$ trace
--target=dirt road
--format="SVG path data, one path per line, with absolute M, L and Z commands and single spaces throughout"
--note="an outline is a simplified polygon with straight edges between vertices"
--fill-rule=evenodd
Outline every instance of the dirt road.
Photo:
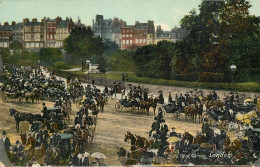
M 92 153 L 97 152 L 103 152 L 108 158 L 104 161 L 110 165 L 121 165 L 117 157 L 117 147 L 124 147 L 129 148 L 130 144 L 124 142 L 124 136 L 128 130 L 135 134 L 140 135 L 144 137 L 148 137 L 148 132 L 151 128 L 153 120 L 152 111 L 149 116 L 141 114 L 134 114 L 126 112 L 119 113 L 115 111 L 114 107 L 116 100 L 110 100 L 105 106 L 104 113 L 99 113 L 98 120 L 93 143 L 88 149 L 88 152 Z M 10 108 L 14 108 L 20 111 L 24 112 L 39 113 L 42 108 L 42 104 L 28 104 L 15 102 L 13 103 L 3 103 L 0 98 L 0 110 L 1 108 L 0 117 L 1 118 L 0 125 L 0 131 L 6 130 L 8 134 L 7 135 L 10 139 L 12 144 L 15 144 L 15 140 L 20 140 L 20 132 L 15 131 L 15 123 L 14 118 L 10 116 L 9 111 Z M 193 135 L 195 135 L 197 131 L 200 131 L 201 124 L 194 124 L 189 122 L 177 121 L 170 117 L 171 116 L 166 116 L 166 122 L 170 129 L 173 125 L 175 127 L 177 132 L 182 133 L 185 131 L 189 131 Z M 29 125 L 27 122 L 20 122 L 20 131 L 28 131 Z M 49 101 L 44 101 L 48 107 L 52 107 L 54 103 Z M 74 121 L 74 114 L 70 120 L 71 125 Z M 77 111 L 75 104 L 73 104 L 73 112 Z

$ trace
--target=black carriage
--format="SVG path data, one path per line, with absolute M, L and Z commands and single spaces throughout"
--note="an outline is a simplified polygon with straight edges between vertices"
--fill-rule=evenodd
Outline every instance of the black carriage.
M 238 105 L 234 107 L 234 111 L 237 112 L 242 112 L 247 113 L 255 109 L 256 108 L 256 104 L 250 103 L 249 103 L 245 105 L 243 104 L 236 104 Z
M 118 101 L 115 105 L 115 110 L 118 112 L 120 112 L 124 110 L 129 109 L 132 111 L 133 111 L 140 106 L 139 105 L 139 104 L 137 100 L 135 99 L 129 101 L 124 99 L 120 99 L 119 102 Z
M 71 153 L 72 146 L 71 148 L 73 136 L 72 134 L 59 134 L 60 136 L 60 141 L 58 145 L 58 148 L 61 150 L 62 154 L 62 159 L 66 159 L 70 157 L 69 156 Z
M 163 104 L 159 106 L 159 110 L 160 109 L 163 111 L 164 115 L 169 114 L 174 117 L 174 118 L 179 119 L 182 113 L 184 113 L 184 108 L 182 107 L 178 108 L 180 107 L 172 105 L 165 104 Z

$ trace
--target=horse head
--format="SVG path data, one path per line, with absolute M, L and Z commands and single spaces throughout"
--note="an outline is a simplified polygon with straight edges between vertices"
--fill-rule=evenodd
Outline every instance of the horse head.
M 15 115 L 18 111 L 12 108 L 11 108 L 9 112 L 10 112 L 10 116 L 15 116 Z

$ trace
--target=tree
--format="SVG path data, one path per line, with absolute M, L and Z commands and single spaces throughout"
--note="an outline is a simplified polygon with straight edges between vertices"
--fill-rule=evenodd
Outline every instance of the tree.
M 81 59 L 82 71 L 83 71 L 86 61 L 86 60 L 91 58 L 92 57 L 98 56 L 102 54 L 103 52 L 103 46 L 102 39 L 99 37 L 95 38 L 93 35 L 93 31 L 89 28 L 81 27 L 75 27 L 72 31 L 70 35 L 64 42 L 64 47 L 67 52 L 73 56 L 73 58 L 77 59 Z
M 133 59 L 133 51 L 125 50 L 116 50 L 118 51 L 114 52 L 108 62 L 108 68 L 109 66 L 110 70 L 124 72 L 133 72 L 135 69 L 135 65 Z
M 10 49 L 15 50 L 22 50 L 23 48 L 22 43 L 18 42 L 19 41 L 15 41 L 10 44 Z
M 42 64 L 49 65 L 51 65 L 58 61 L 60 61 L 62 58 L 62 54 L 61 50 L 60 50 L 56 48 L 41 48 L 39 52 L 39 58 Z
M 107 64 L 103 56 L 102 56 L 98 58 L 98 70 L 103 73 L 104 73 L 104 76 L 107 71 Z

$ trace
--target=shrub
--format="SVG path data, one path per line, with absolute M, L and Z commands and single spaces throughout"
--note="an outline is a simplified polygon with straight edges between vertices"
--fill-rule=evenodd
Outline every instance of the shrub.
M 218 73 L 206 72 L 202 72 L 199 76 L 199 81 L 204 82 L 216 82 L 220 83 L 224 81 L 224 74 L 222 73 Z
M 55 69 L 69 69 L 69 66 L 63 62 L 61 61 L 55 63 L 51 66 Z

